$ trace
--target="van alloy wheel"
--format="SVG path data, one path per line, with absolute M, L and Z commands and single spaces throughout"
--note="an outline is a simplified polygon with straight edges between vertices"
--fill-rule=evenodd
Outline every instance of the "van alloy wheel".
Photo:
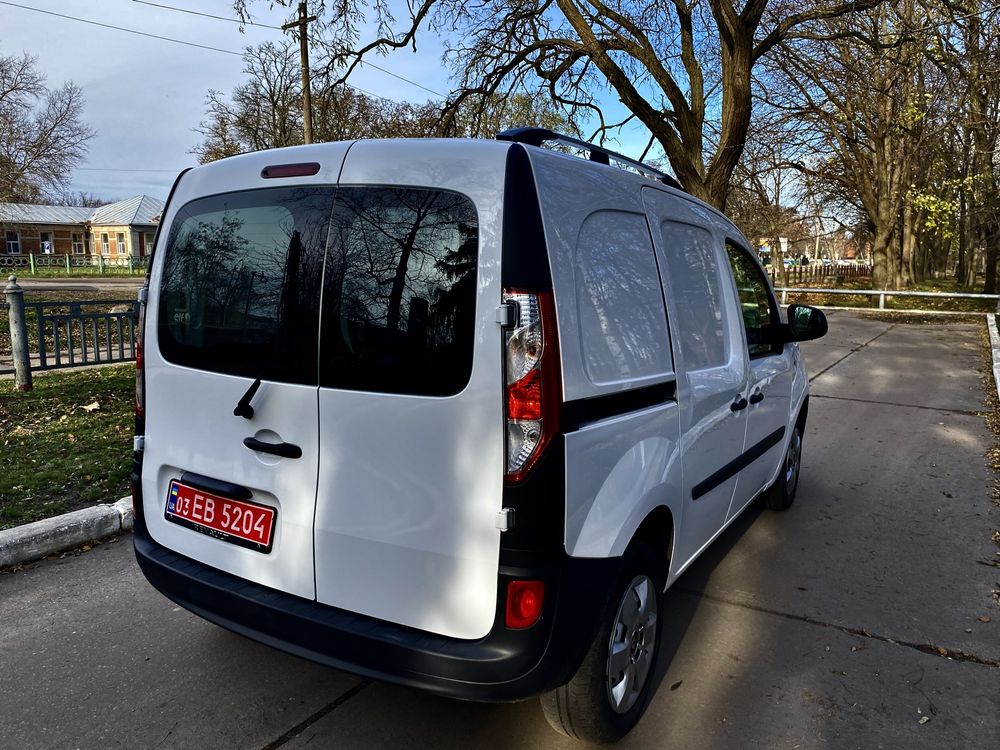
M 784 468 L 784 477 L 786 492 L 787 496 L 794 496 L 799 476 L 801 457 L 801 445 L 802 441 L 801 430 L 796 428 L 792 434 L 786 456 Z
M 568 683 L 540 696 L 544 715 L 553 728 L 564 735 L 591 743 L 612 743 L 624 737 L 641 718 L 655 692 L 661 621 L 659 617 L 668 564 L 645 540 L 636 540 L 626 549 L 617 583 L 609 595 L 600 616 L 601 623 L 585 656 L 576 673 Z
M 657 598 L 653 582 L 644 574 L 635 577 L 626 589 L 620 602 L 610 637 L 606 672 L 608 697 L 612 708 L 616 713 L 625 713 L 635 705 L 649 676 L 656 644 L 657 622 Z
M 803 431 L 804 424 L 796 423 L 793 427 L 781 468 L 776 479 L 769 489 L 763 495 L 764 503 L 768 509 L 780 511 L 786 510 L 793 504 L 796 494 L 801 466 Z

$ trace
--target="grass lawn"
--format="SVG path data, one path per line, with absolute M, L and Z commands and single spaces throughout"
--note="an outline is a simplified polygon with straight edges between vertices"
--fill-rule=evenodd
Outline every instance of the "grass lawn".
M 34 375 L 34 390 L 28 393 L 13 392 L 11 380 L 0 380 L 0 476 L 0 529 L 6 528 L 103 502 L 113 502 L 129 493 L 128 476 L 130 471 L 133 429 L 134 365 L 118 366 Z M 91 411 L 84 409 L 95 403 L 99 406 Z

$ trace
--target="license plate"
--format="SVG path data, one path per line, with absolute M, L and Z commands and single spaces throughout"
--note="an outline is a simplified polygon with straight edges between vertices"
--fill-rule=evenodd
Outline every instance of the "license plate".
M 173 479 L 170 485 L 165 510 L 165 519 L 224 541 L 266 553 L 270 552 L 272 546 L 274 525 L 277 513 L 276 508 L 224 497 L 185 485 Z

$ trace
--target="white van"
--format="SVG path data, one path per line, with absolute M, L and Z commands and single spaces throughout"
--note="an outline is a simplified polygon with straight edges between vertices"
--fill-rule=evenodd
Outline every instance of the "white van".
M 134 485 L 136 554 L 146 578 L 167 597 L 204 618 L 276 648 L 354 673 L 469 700 L 506 701 L 540 695 L 549 721 L 568 736 L 615 741 L 637 722 L 656 689 L 654 673 L 663 618 L 661 594 L 756 496 L 783 510 L 794 498 L 807 405 L 807 378 L 796 341 L 822 336 L 827 326 L 821 311 L 793 304 L 786 323 L 762 268 L 739 231 L 719 212 L 687 195 L 669 178 L 617 154 L 534 127 L 483 140 L 392 140 L 331 143 L 247 154 L 192 169 L 179 176 L 164 211 L 142 305 L 144 340 L 138 360 Z M 585 149 L 590 159 L 542 148 L 544 140 Z

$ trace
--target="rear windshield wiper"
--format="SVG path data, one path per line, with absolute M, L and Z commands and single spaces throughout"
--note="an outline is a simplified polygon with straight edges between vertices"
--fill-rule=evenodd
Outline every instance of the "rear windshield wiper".
M 239 401 L 233 412 L 234 416 L 241 416 L 248 420 L 252 419 L 254 415 L 254 410 L 250 403 L 261 385 L 261 378 L 257 377 Z

